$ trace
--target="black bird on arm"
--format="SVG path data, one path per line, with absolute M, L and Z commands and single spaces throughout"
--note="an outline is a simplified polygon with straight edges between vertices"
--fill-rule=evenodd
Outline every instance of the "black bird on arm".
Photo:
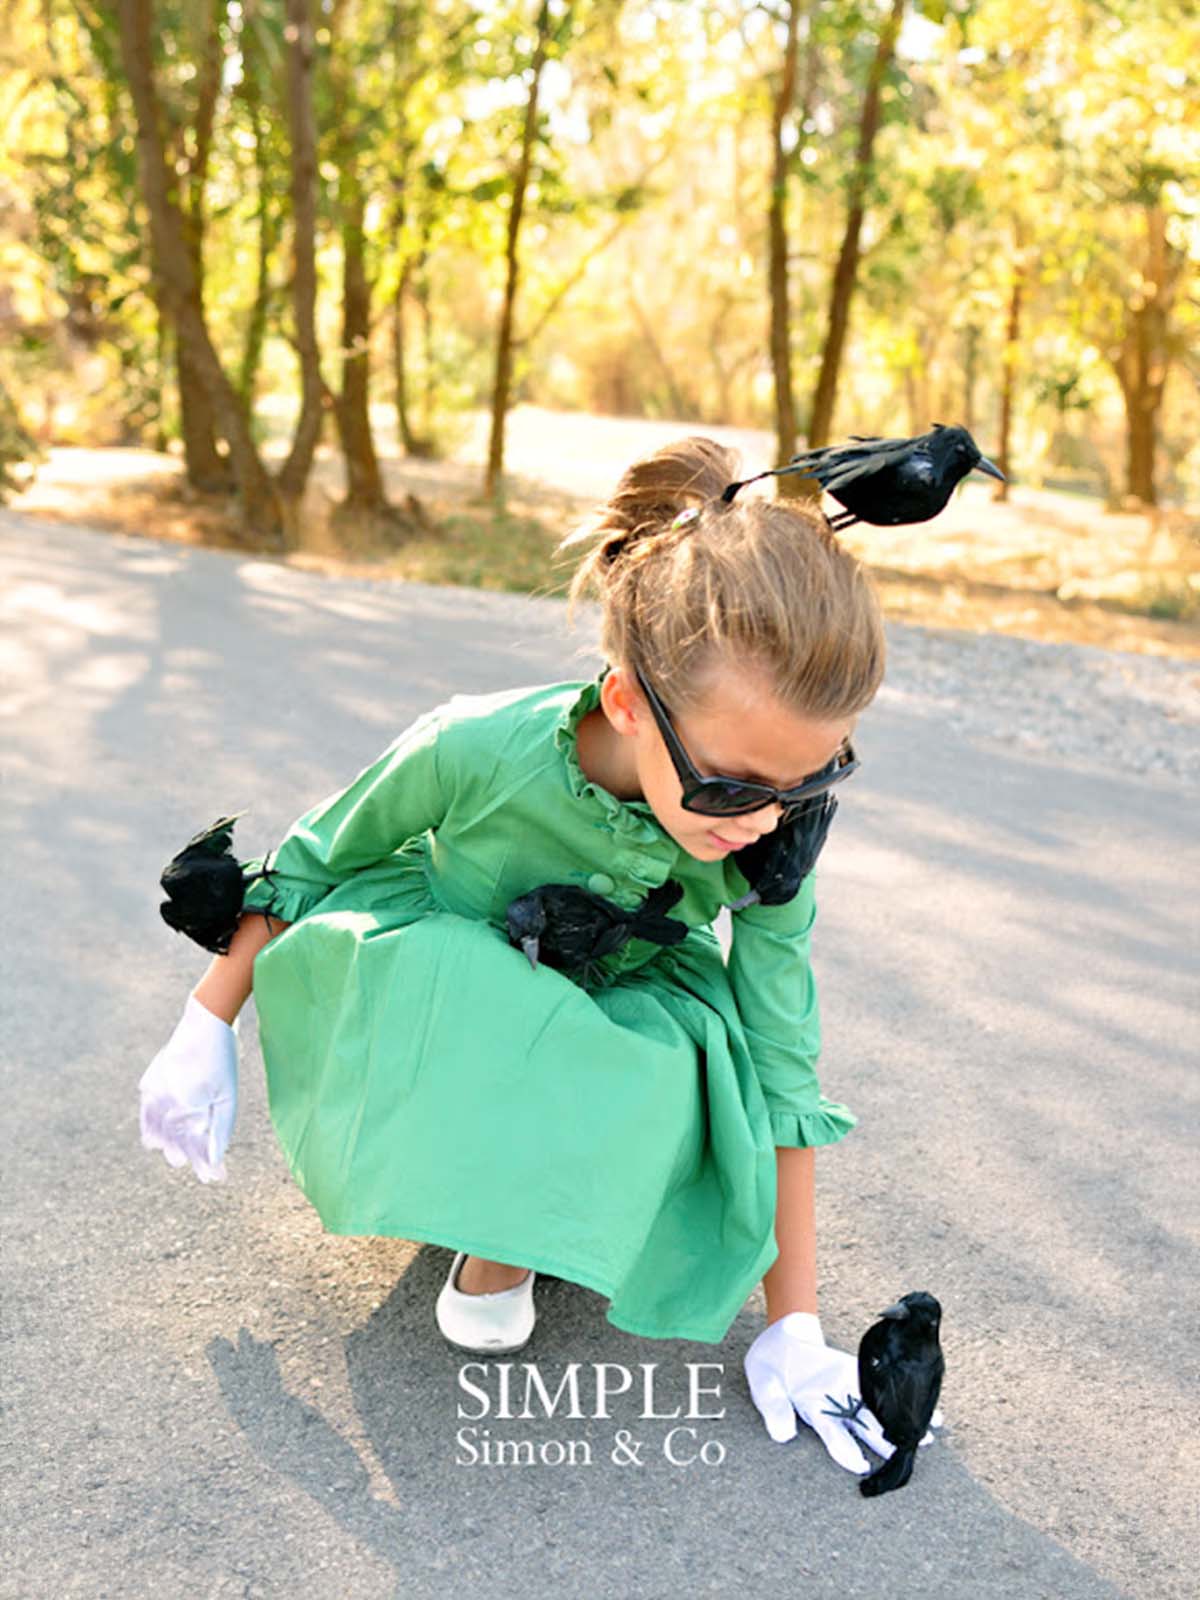
M 910 1479 L 918 1447 L 929 1427 L 939 1397 L 945 1365 L 939 1342 L 941 1307 L 934 1295 L 916 1290 L 886 1309 L 864 1334 L 858 1350 L 858 1374 L 861 1397 L 844 1406 L 827 1395 L 836 1410 L 824 1414 L 842 1417 L 852 1423 L 865 1403 L 879 1421 L 885 1439 L 895 1447 L 894 1454 L 859 1482 L 860 1493 L 870 1498 L 904 1486 Z
M 227 954 L 232 937 L 237 928 L 244 897 L 244 874 L 231 849 L 233 826 L 244 812 L 223 817 L 191 839 L 164 868 L 159 882 L 170 898 L 160 904 L 160 913 L 167 924 L 215 954 Z
M 828 520 L 836 531 L 860 521 L 881 527 L 928 521 L 944 509 L 956 485 L 973 469 L 1004 481 L 1004 474 L 980 452 L 966 427 L 935 424 L 931 432 L 911 438 L 890 439 L 870 436 L 851 436 L 854 443 L 811 450 L 792 457 L 787 465 L 726 486 L 721 497 L 727 504 L 744 485 L 769 475 L 799 474 L 813 478 L 845 508 Z
M 271 883 L 271 869 L 264 865 L 248 875 L 232 851 L 233 826 L 245 811 L 222 817 L 192 838 L 168 863 L 160 876 L 160 886 L 170 897 L 159 905 L 161 917 L 172 929 L 185 934 L 211 953 L 225 955 L 238 928 L 247 885 L 265 877 Z

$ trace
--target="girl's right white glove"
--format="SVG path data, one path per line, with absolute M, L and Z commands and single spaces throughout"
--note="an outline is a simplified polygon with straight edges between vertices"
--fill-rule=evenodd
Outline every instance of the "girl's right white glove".
M 179 1167 L 190 1161 L 201 1182 L 223 1180 L 226 1175 L 223 1159 L 236 1117 L 238 1048 L 236 1028 L 215 1015 L 190 994 L 183 1015 L 166 1045 L 158 1052 L 139 1082 L 141 1142 L 146 1149 L 160 1149 L 170 1166 Z

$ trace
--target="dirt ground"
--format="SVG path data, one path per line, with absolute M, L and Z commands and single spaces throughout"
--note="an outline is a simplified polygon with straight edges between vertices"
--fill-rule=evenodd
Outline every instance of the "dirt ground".
M 1110 513 L 1082 497 L 1013 485 L 1008 503 L 993 502 L 990 482 L 971 479 L 937 520 L 896 530 L 853 525 L 841 537 L 872 569 L 889 617 L 932 627 L 1011 634 L 1151 654 L 1200 658 L 1200 517 L 1182 512 Z M 486 419 L 471 418 L 451 460 L 413 462 L 390 452 L 386 415 L 377 423 L 385 483 L 394 503 L 416 496 L 427 526 L 402 542 L 338 525 L 335 507 L 341 494 L 341 459 L 326 446 L 317 460 L 307 500 L 302 548 L 277 557 L 288 564 L 340 574 L 562 594 L 570 568 L 551 560 L 554 544 L 586 510 L 609 494 L 625 465 L 671 438 L 698 431 L 740 449 L 745 473 L 760 470 L 771 458 L 769 436 L 745 430 L 556 413 L 523 405 L 511 415 L 507 439 L 508 494 L 502 517 L 480 495 Z M 177 457 L 144 450 L 56 448 L 12 508 L 28 514 L 176 542 L 247 548 L 233 528 L 225 501 L 188 490 Z M 283 446 L 266 446 L 265 456 L 277 459 Z

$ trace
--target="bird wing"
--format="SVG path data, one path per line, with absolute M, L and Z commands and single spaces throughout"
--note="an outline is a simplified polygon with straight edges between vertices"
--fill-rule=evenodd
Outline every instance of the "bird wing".
M 882 1422 L 885 1437 L 897 1446 L 916 1445 L 926 1431 L 940 1391 L 941 1375 L 940 1365 L 909 1357 L 882 1362 L 874 1374 L 878 1405 L 871 1405 Z
M 919 450 L 924 441 L 924 435 L 913 439 L 862 438 L 858 443 L 803 452 L 789 460 L 789 470 L 800 471 L 817 479 L 823 488 L 836 496 L 837 490 L 863 477 L 902 460 Z

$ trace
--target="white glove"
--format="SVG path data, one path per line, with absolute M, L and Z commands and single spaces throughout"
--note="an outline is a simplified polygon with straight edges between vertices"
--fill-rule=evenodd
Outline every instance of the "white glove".
M 173 1168 L 191 1162 L 197 1177 L 203 1182 L 225 1179 L 224 1157 L 236 1116 L 238 1048 L 236 1026 L 225 1023 L 190 994 L 181 1019 L 166 1045 L 158 1052 L 139 1082 L 141 1142 L 147 1150 L 159 1149 Z
M 854 1474 L 867 1474 L 872 1465 L 859 1447 L 863 1443 L 885 1460 L 894 1453 L 894 1448 L 884 1437 L 878 1420 L 864 1404 L 852 1420 L 835 1412 L 845 1409 L 852 1412 L 855 1400 L 861 1401 L 855 1356 L 826 1345 L 817 1315 L 793 1311 L 770 1324 L 754 1339 L 743 1360 L 752 1398 L 772 1439 L 783 1443 L 797 1435 L 796 1414 L 815 1431 L 836 1463 Z M 928 1433 L 922 1443 L 932 1442 L 932 1434 Z

